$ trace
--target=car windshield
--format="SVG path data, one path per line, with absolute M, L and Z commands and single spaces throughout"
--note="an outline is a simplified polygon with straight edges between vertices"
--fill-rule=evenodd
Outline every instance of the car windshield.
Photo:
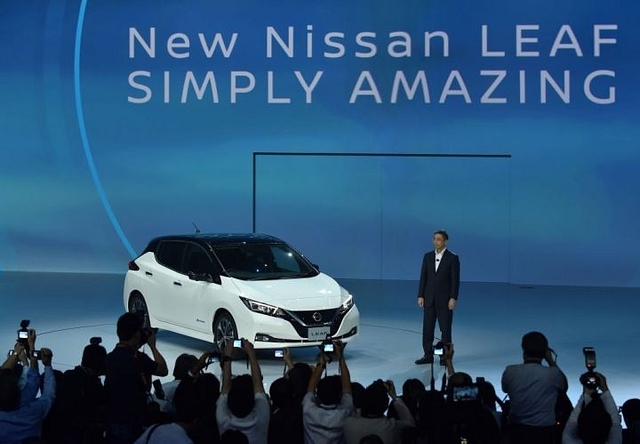
M 282 243 L 272 244 L 247 244 L 214 246 L 213 248 L 227 274 L 231 277 L 243 280 L 265 280 L 299 278 L 316 276 L 318 273 L 307 260 L 286 244 Z

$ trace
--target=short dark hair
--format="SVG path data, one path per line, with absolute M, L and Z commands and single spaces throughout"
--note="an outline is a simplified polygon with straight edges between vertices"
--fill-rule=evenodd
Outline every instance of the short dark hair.
M 107 354 L 106 349 L 102 346 L 98 344 L 89 344 L 84 348 L 82 358 L 81 365 L 88 368 L 92 369 L 97 375 L 106 375 L 106 360 Z
M 137 313 L 127 312 L 120 316 L 117 322 L 117 335 L 120 341 L 127 341 L 131 339 L 135 334 L 143 328 L 143 317 Z
M 365 388 L 362 410 L 362 415 L 366 417 L 382 417 L 387 409 L 389 404 L 389 400 L 387 388 L 382 380 L 377 380 Z
M 331 376 L 326 376 L 319 381 L 316 390 L 317 399 L 321 404 L 328 405 L 335 405 L 339 404 L 342 396 L 342 386 L 341 377 L 338 375 L 329 375 Z
M 244 418 L 253 410 L 255 403 L 255 399 L 252 375 L 247 374 L 237 376 L 232 379 L 230 389 L 228 393 L 227 404 L 229 409 L 234 416 L 238 418 Z
M 433 233 L 434 236 L 440 234 L 446 240 L 450 239 L 448 234 L 447 231 L 443 230 L 438 230 Z
M 636 398 L 631 398 L 624 402 L 621 409 L 625 423 L 629 428 L 633 422 L 640 421 L 640 399 Z
M 522 343 L 521 343 L 524 354 L 528 357 L 536 359 L 540 359 L 544 358 L 549 347 L 547 338 L 541 332 L 533 331 L 526 334 L 522 337 Z
M 611 417 L 605 408 L 602 399 L 598 396 L 594 396 L 590 402 L 582 409 L 578 418 L 578 437 L 586 444 L 606 443 L 612 423 Z
M 185 379 L 188 375 L 190 370 L 197 364 L 198 360 L 196 356 L 190 354 L 184 353 L 179 355 L 176 359 L 174 366 L 173 375 L 175 379 L 180 380 Z

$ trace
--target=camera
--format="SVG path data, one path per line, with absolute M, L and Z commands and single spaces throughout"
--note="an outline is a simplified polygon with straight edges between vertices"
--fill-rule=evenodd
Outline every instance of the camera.
M 233 347 L 236 348 L 242 348 L 242 339 L 235 339 L 233 342 Z
M 148 338 L 153 334 L 157 334 L 158 330 L 158 328 L 143 328 L 141 331 L 141 344 L 143 345 L 147 343 L 148 342 Z M 91 338 L 93 339 L 97 339 L 97 337 L 95 338 Z M 101 338 L 99 338 L 100 340 L 101 342 Z
M 333 353 L 335 350 L 333 341 L 329 338 L 326 338 L 322 343 L 320 347 L 322 352 L 325 353 Z
M 284 350 L 280 349 L 276 349 L 274 352 L 274 357 L 279 358 L 283 358 L 284 356 Z
M 18 337 L 17 342 L 23 345 L 28 354 L 29 352 L 29 345 L 28 341 L 29 335 L 29 330 L 28 328 L 30 324 L 30 320 L 23 319 L 20 323 L 20 329 L 17 330 Z
M 446 350 L 446 345 L 441 342 L 439 342 L 433 346 L 433 354 L 437 356 L 442 356 L 445 354 Z
M 207 367 L 211 364 L 215 362 L 219 362 L 220 360 L 220 353 L 216 351 L 210 353 L 206 360 L 205 366 L 207 366 Z
M 585 365 L 588 371 L 593 371 L 596 367 L 596 353 L 594 348 L 592 347 L 584 347 L 583 352 L 585 360 Z

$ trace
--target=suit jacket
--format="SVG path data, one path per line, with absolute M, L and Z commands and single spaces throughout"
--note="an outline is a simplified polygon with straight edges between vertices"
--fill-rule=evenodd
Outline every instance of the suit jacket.
M 425 306 L 433 305 L 437 308 L 447 308 L 449 299 L 457 299 L 458 295 L 460 278 L 460 264 L 458 256 L 446 249 L 440 261 L 437 272 L 435 268 L 435 251 L 428 252 L 424 255 L 418 292 L 418 297 L 425 297 Z

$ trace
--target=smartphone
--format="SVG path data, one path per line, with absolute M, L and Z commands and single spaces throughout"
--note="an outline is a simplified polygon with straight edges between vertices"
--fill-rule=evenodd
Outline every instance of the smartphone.
M 284 350 L 280 349 L 278 349 L 274 351 L 274 357 L 279 358 L 283 358 L 284 356 Z
M 40 358 L 41 360 L 41 355 L 40 350 L 33 350 L 33 356 L 34 358 L 39 360 Z
M 474 385 L 469 385 L 457 387 L 453 386 L 453 394 L 452 394 L 454 402 L 460 402 L 479 401 L 479 390 L 477 385 L 473 384 Z
M 29 332 L 24 330 L 19 330 L 18 333 L 18 338 L 21 339 L 28 339 L 29 335 Z
M 242 340 L 240 339 L 235 339 L 233 342 L 233 347 L 236 348 L 242 348 Z
M 585 365 L 587 369 L 591 371 L 595 369 L 596 365 L 596 356 L 595 349 L 592 347 L 585 347 L 583 348 L 583 352 L 585 359 Z
M 334 351 L 334 344 L 332 343 L 327 343 L 323 344 L 323 352 L 328 353 L 333 353 Z

